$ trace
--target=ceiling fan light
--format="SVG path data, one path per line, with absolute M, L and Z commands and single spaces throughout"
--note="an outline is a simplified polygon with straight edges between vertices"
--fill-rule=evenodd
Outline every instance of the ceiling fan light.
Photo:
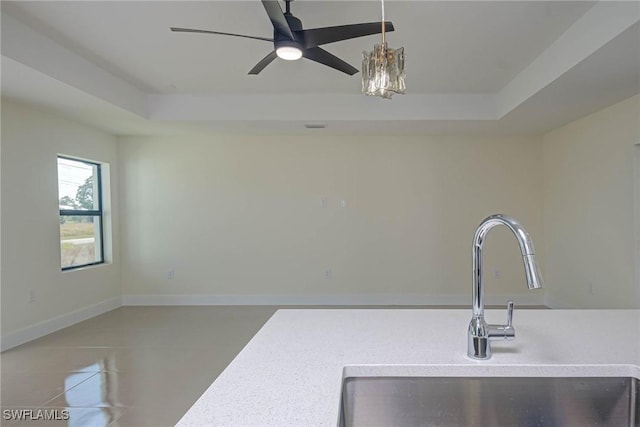
M 276 53 L 279 58 L 286 60 L 299 60 L 302 56 L 302 50 L 297 47 L 293 46 L 281 46 L 276 49 Z

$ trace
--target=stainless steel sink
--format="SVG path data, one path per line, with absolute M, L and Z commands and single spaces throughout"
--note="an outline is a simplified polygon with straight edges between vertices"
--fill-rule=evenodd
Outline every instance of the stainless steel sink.
M 340 426 L 511 426 L 640 426 L 640 380 L 631 377 L 397 377 L 350 377 L 343 381 Z

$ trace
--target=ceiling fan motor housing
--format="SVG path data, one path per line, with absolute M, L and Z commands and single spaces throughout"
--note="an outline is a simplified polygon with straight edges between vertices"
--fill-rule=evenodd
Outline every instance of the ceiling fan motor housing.
M 298 40 L 299 34 L 295 33 L 303 29 L 301 20 L 290 14 L 284 14 L 290 29 L 295 39 L 291 39 L 288 35 L 283 34 L 274 28 L 274 47 L 277 52 L 283 48 L 289 48 L 296 49 L 302 52 L 304 48 L 304 40 Z
M 284 15 L 289 26 L 292 32 L 297 31 L 299 31 L 303 29 L 302 23 L 300 19 L 290 14 L 284 14 Z

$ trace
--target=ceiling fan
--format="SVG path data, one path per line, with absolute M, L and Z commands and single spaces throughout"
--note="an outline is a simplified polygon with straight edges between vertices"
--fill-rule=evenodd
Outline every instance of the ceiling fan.
M 291 14 L 290 7 L 291 0 L 285 0 L 287 10 L 283 12 L 277 0 L 261 0 L 274 29 L 272 38 L 261 37 L 206 30 L 170 27 L 171 31 L 197 33 L 225 35 L 273 42 L 274 50 L 257 63 L 249 72 L 250 75 L 257 75 L 277 57 L 287 60 L 296 60 L 303 57 L 336 69 L 350 75 L 356 74 L 359 70 L 334 55 L 319 47 L 321 45 L 364 36 L 381 33 L 381 22 L 375 22 L 308 29 L 304 30 L 300 19 Z M 385 31 L 393 31 L 394 27 L 391 22 L 385 22 Z

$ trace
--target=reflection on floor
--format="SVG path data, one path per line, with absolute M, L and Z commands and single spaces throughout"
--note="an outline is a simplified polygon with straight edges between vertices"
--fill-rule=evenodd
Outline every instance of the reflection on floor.
M 269 306 L 192 306 L 186 307 L 123 307 L 4 352 L 0 354 L 2 426 L 76 426 L 80 427 L 103 426 L 173 426 L 279 307 Z

